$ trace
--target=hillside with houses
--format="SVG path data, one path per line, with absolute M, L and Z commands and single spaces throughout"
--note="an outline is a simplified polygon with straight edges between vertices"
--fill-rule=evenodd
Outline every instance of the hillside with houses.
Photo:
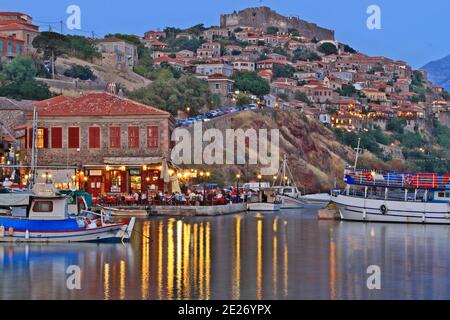
M 265 6 L 222 15 L 219 26 L 206 27 L 202 23 L 186 29 L 174 27 L 148 31 L 141 35 L 117 34 L 115 30 L 101 39 L 39 31 L 29 15 L 17 13 L 0 13 L 0 33 L 3 75 L 0 95 L 17 101 L 42 100 L 61 94 L 74 97 L 92 92 L 107 91 L 169 112 L 181 126 L 188 126 L 196 121 L 214 120 L 208 111 L 221 109 L 216 114 L 239 112 L 249 106 L 286 113 L 295 112 L 322 126 L 326 133 L 344 148 L 356 148 L 359 138 L 364 150 L 384 162 L 419 170 L 450 170 L 447 151 L 450 146 L 450 95 L 445 89 L 431 83 L 425 70 L 414 70 L 407 63 L 380 56 L 369 56 L 336 39 L 333 31 L 293 17 L 284 17 Z M 3 123 L 4 131 L 5 151 L 16 137 L 11 137 L 10 133 L 18 123 Z M 291 137 L 302 140 L 308 135 L 308 130 L 300 132 L 293 127 L 286 129 Z M 31 70 L 20 83 L 10 75 L 24 67 Z M 254 117 L 241 117 L 241 122 L 257 120 L 261 115 L 254 111 Z M 28 111 L 17 102 L 14 109 Z M 310 126 L 311 122 L 303 121 L 304 126 Z

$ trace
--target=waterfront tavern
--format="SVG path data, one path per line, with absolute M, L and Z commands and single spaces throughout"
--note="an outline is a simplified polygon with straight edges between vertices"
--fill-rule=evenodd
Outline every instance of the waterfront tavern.
M 103 92 L 101 93 L 90 93 L 76 97 L 68 97 L 62 96 L 35 103 L 37 115 L 37 131 L 36 140 L 38 169 L 36 176 L 37 182 L 46 182 L 50 180 L 58 186 L 64 188 L 75 186 L 85 189 L 95 197 L 102 194 L 139 192 L 164 190 L 164 181 L 160 178 L 162 165 L 169 155 L 170 136 L 174 123 L 170 114 L 156 108 L 135 102 L 119 96 Z M 26 125 L 21 130 L 22 157 L 25 164 L 31 164 L 32 152 L 32 135 L 33 118 L 30 113 Z M 27 177 L 27 172 L 22 172 L 21 177 Z

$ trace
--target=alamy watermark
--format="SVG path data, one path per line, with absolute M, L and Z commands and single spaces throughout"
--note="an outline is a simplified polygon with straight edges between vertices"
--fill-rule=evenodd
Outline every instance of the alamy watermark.
M 171 157 L 173 162 L 178 165 L 191 165 L 193 164 L 200 165 L 204 164 L 209 165 L 243 165 L 247 164 L 252 165 L 257 165 L 261 168 L 260 173 L 265 176 L 274 175 L 278 172 L 280 159 L 279 150 L 279 140 L 280 136 L 279 129 L 271 129 L 269 134 L 269 129 L 261 129 L 257 130 L 252 128 L 246 130 L 240 129 L 228 129 L 224 130 L 225 136 L 222 130 L 212 128 L 208 129 L 203 132 L 203 122 L 198 122 L 194 124 L 193 130 L 189 130 L 185 128 L 177 128 L 173 131 L 171 140 L 177 143 L 171 151 Z M 248 153 L 248 162 L 245 154 Z
M 66 281 L 66 285 L 67 289 L 72 290 L 81 290 L 81 269 L 79 266 L 75 265 L 70 265 L 67 269 L 65 273 L 69 275 Z
M 379 30 L 382 28 L 381 23 L 381 10 L 380 6 L 376 5 L 369 5 L 366 12 L 369 16 L 367 19 L 366 24 L 368 29 L 371 30 Z
M 366 273 L 370 275 L 367 279 L 366 284 L 368 289 L 371 290 L 380 290 L 381 288 L 381 269 L 379 266 L 375 265 L 370 265 L 367 269 Z
M 67 7 L 66 12 L 69 16 L 66 21 L 66 23 L 67 29 L 72 30 L 81 30 L 81 8 L 77 5 L 71 5 Z

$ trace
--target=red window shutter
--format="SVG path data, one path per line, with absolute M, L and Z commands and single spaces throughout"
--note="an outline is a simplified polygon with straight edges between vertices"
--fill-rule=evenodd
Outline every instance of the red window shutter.
M 44 148 L 49 148 L 49 132 L 48 128 L 44 128 L 43 130 L 44 138 L 43 136 L 44 142 L 43 140 L 44 144 Z
M 98 127 L 90 127 L 89 130 L 89 148 L 100 148 L 100 128 Z
M 26 128 L 24 138 L 24 147 L 25 149 L 28 148 L 28 132 Z
M 129 127 L 128 130 L 128 147 L 131 148 L 139 148 L 139 127 Z
M 120 148 L 121 146 L 121 131 L 120 127 L 110 127 L 110 148 Z
M 156 126 L 152 126 L 147 128 L 147 144 L 148 148 L 157 148 L 158 146 L 158 127 Z
M 30 149 L 33 148 L 33 130 L 34 129 L 30 128 L 28 130 L 28 146 Z
M 52 128 L 51 129 L 51 148 L 58 149 L 62 148 L 62 128 L 58 127 L 54 127 Z
M 77 127 L 72 127 L 68 128 L 68 147 L 72 149 L 80 148 L 79 147 L 79 128 Z

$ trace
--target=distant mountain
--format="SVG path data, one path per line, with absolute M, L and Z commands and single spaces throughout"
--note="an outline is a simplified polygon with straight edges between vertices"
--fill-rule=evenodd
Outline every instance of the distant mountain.
M 450 55 L 438 60 L 431 62 L 420 68 L 426 70 L 428 74 L 428 78 L 436 85 L 443 87 L 450 92 Z

